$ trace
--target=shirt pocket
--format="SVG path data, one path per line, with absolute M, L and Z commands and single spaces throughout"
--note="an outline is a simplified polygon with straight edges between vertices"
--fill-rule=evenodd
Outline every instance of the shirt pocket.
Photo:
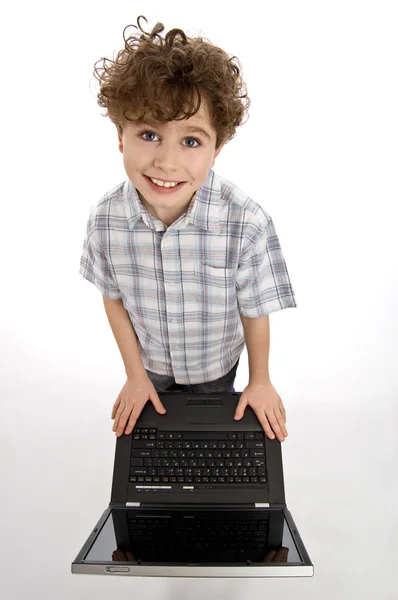
M 215 267 L 202 263 L 194 263 L 195 282 L 196 292 L 196 301 L 201 307 L 204 312 L 212 316 L 225 317 L 231 310 L 235 310 L 237 302 L 236 295 L 236 268 Z

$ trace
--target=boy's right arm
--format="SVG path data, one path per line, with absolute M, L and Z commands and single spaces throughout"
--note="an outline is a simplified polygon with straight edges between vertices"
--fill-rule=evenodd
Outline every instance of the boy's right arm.
M 166 412 L 150 379 L 147 374 L 140 355 L 137 338 L 128 314 L 124 307 L 121 299 L 114 300 L 103 296 L 104 307 L 113 333 L 121 354 L 125 367 L 127 378 L 126 382 L 113 406 L 112 415 L 114 422 L 113 429 L 118 437 L 125 431 L 126 435 L 132 431 L 141 412 L 149 398 L 157 411 L 162 414 Z
M 126 374 L 128 378 L 138 378 L 147 377 L 146 371 L 143 364 L 140 354 L 136 335 L 128 314 L 124 307 L 121 299 L 114 300 L 103 296 L 104 307 L 113 333 L 121 354 L 125 367 Z

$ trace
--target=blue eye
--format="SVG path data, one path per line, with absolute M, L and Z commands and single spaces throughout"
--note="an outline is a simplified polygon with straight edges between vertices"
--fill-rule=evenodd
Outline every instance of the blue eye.
M 184 138 L 187 140 L 191 140 L 195 141 L 198 145 L 199 147 L 200 143 L 200 142 L 194 138 L 188 137 L 190 138 Z M 195 148 L 198 146 L 187 146 L 191 148 Z
M 194 146 L 192 145 L 188 145 L 187 147 L 191 148 L 195 148 L 201 145 L 200 141 L 195 138 L 191 137 L 187 137 L 184 141 L 187 140 L 192 140 L 198 144 Z M 152 135 L 156 136 L 158 135 L 154 132 L 150 131 L 145 131 L 139 134 L 140 137 L 148 135 Z M 155 140 L 152 139 L 147 139 L 143 138 L 144 140 L 150 142 Z
M 145 132 L 141 134 L 139 134 L 143 136 L 148 134 L 153 135 L 157 135 L 153 133 L 155 132 L 145 131 L 147 132 Z M 153 141 L 151 140 L 144 140 L 147 141 Z

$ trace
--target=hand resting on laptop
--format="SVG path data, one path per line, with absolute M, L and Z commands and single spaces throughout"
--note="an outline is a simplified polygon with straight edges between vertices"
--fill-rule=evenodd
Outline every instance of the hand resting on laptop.
M 148 376 L 145 375 L 139 378 L 127 379 L 127 380 L 114 404 L 111 418 L 114 419 L 113 430 L 119 438 L 123 433 L 127 434 L 131 433 L 134 428 L 136 422 L 148 400 L 152 402 L 156 411 L 160 414 L 165 414 L 166 410 L 161 402 L 153 384 Z
M 160 400 L 152 381 L 146 374 L 141 377 L 128 378 L 114 404 L 111 417 L 114 421 L 113 430 L 119 438 L 123 433 L 127 435 L 131 433 L 148 399 L 152 402 L 156 411 L 161 415 L 167 412 Z M 251 405 L 266 435 L 271 439 L 276 436 L 282 443 L 288 434 L 286 428 L 286 413 L 282 402 L 274 387 L 270 384 L 266 386 L 249 384 L 242 393 L 235 412 L 235 419 L 238 420 L 242 418 L 247 405 Z
M 238 420 L 242 418 L 244 414 L 247 404 L 251 406 L 264 430 L 265 434 L 271 439 L 277 438 L 282 443 L 288 435 L 286 427 L 286 412 L 282 400 L 270 381 L 266 383 L 249 383 L 242 393 L 236 409 L 234 418 Z

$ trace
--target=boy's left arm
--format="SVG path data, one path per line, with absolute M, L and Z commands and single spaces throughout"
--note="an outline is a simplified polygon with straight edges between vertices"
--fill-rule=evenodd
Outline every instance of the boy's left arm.
M 236 409 L 235 419 L 239 420 L 243 415 L 247 405 L 251 406 L 268 437 L 273 440 L 276 436 L 281 443 L 288 434 L 286 428 L 286 413 L 281 399 L 270 380 L 268 367 L 270 340 L 269 315 L 253 319 L 240 314 L 243 327 L 249 362 L 249 383 L 243 391 Z

